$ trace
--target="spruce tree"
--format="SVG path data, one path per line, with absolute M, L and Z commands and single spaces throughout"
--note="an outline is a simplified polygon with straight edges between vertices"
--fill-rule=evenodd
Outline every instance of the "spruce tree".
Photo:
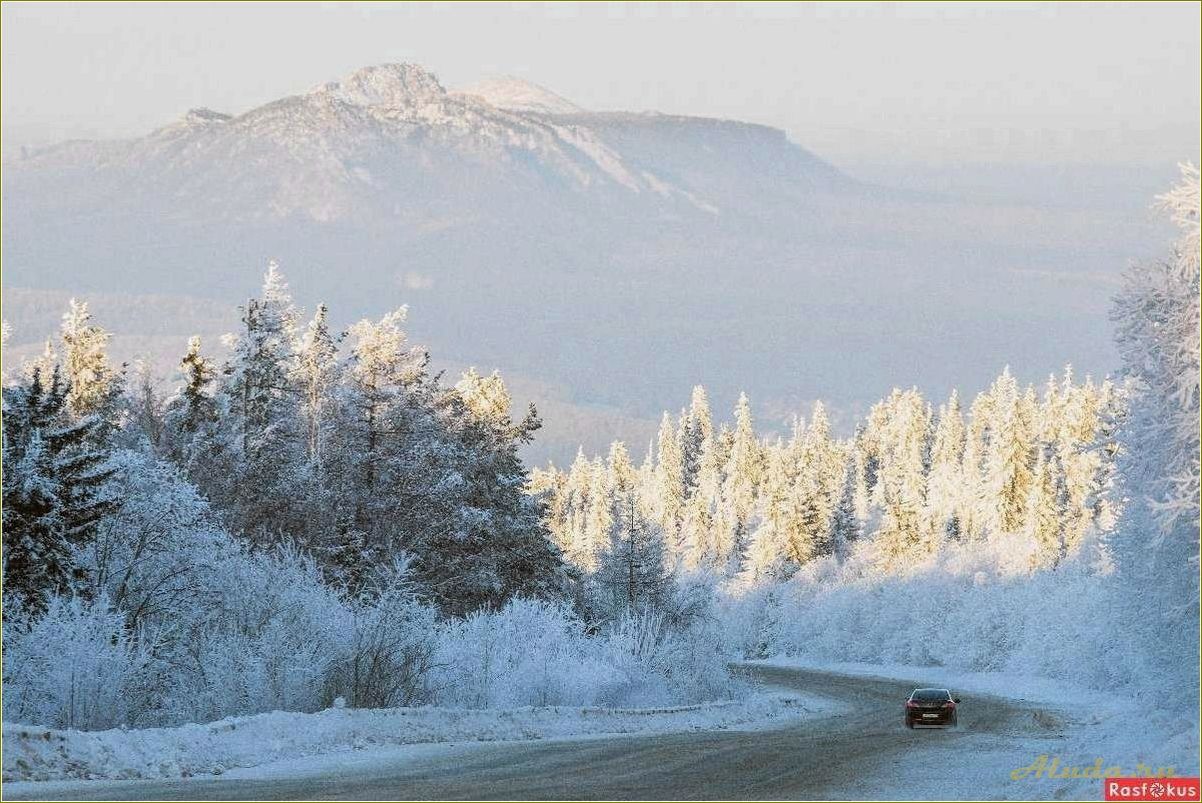
M 731 445 L 723 474 L 722 496 L 717 526 L 721 528 L 721 535 L 718 560 L 728 572 L 738 571 L 743 562 L 751 531 L 751 522 L 763 470 L 763 456 L 754 431 L 749 402 L 745 394 L 741 394 L 735 409 L 735 423 Z
M 298 481 L 305 458 L 299 412 L 300 400 L 293 378 L 296 313 L 277 265 L 272 261 L 265 276 L 261 297 L 250 299 L 243 309 L 243 330 L 234 345 L 233 355 L 225 368 L 224 392 L 238 463 L 236 481 L 230 485 L 234 496 L 230 503 L 235 526 L 255 543 L 267 543 L 305 530 L 308 521 L 304 506 L 296 503 L 305 497 L 303 487 Z
M 880 483 L 883 493 L 883 513 L 878 538 L 880 560 L 887 569 L 895 569 L 918 557 L 922 546 L 930 542 L 926 525 L 926 477 L 924 471 L 927 435 L 929 430 L 929 410 L 915 389 L 906 391 L 894 390 L 885 403 L 887 422 L 883 435 L 885 443 L 880 474 Z
M 698 385 L 693 388 L 689 409 L 681 414 L 679 429 L 679 439 L 682 457 L 682 471 L 686 496 L 690 496 L 696 491 L 703 457 L 708 453 L 713 454 L 714 448 L 714 434 L 711 411 L 705 389 Z
M 543 524 L 543 509 L 536 499 L 526 493 L 529 477 L 518 453 L 518 447 L 531 441 L 541 423 L 532 404 L 521 421 L 513 422 L 509 414 L 510 397 L 499 375 L 495 373 L 485 379 L 470 371 L 448 397 L 451 431 L 461 448 L 455 473 L 464 480 L 457 494 L 457 533 L 429 532 L 417 550 L 419 573 L 446 613 L 462 615 L 484 606 L 499 606 L 516 596 L 564 599 L 566 580 L 561 554 Z
M 189 339 L 186 352 L 178 367 L 184 381 L 178 392 L 166 405 L 165 416 L 169 456 L 202 488 L 208 486 L 215 478 L 208 472 L 216 466 L 213 460 L 218 445 L 216 436 L 219 420 L 217 405 L 213 395 L 216 376 L 216 371 L 211 361 L 202 354 L 201 338 L 194 336 Z
M 67 388 L 67 408 L 75 416 L 97 415 L 107 426 L 115 427 L 121 391 L 119 377 L 108 362 L 107 347 L 111 334 L 93 323 L 86 303 L 70 299 L 68 312 L 63 315 L 61 337 L 64 349 L 63 362 L 64 378 Z
M 1021 529 L 1032 478 L 1033 448 L 1033 391 L 1020 394 L 1016 382 L 1007 367 L 991 388 L 992 414 L 985 464 L 984 488 L 989 500 L 989 523 L 995 537 L 1016 533 Z
M 1055 470 L 1057 461 L 1054 456 L 1049 458 L 1041 452 L 1034 467 L 1025 513 L 1024 532 L 1029 542 L 1029 565 L 1032 570 L 1057 567 L 1068 554 L 1061 504 L 1065 496 L 1057 486 L 1057 476 L 1064 476 Z
M 670 415 L 664 412 L 657 437 L 657 457 L 655 469 L 655 508 L 658 512 L 658 519 L 665 536 L 670 554 L 675 557 L 680 555 L 679 533 L 686 496 L 686 490 L 683 455 L 679 438 Z
M 964 491 L 963 465 L 966 433 L 957 391 L 953 390 L 947 402 L 939 408 L 938 421 L 932 443 L 930 477 L 928 493 L 928 509 L 932 534 L 938 539 L 958 539 L 962 531 L 962 502 Z
M 840 561 L 847 556 L 852 546 L 861 537 L 861 524 L 856 512 L 856 500 L 857 486 L 855 462 L 854 456 L 849 456 L 846 462 L 842 486 L 833 512 L 829 529 L 831 536 L 831 551 Z
M 599 552 L 592 582 L 597 588 L 597 605 L 604 618 L 613 619 L 626 612 L 659 610 L 668 599 L 671 580 L 665 569 L 665 553 L 662 533 L 643 507 L 637 493 L 636 476 L 624 446 L 617 441 L 611 448 L 607 469 L 608 532 Z
M 332 419 L 333 394 L 338 380 L 337 343 L 329 329 L 327 306 L 320 304 L 296 348 L 294 379 L 301 396 L 301 412 L 304 423 L 307 457 L 312 471 L 320 472 L 322 452 Z
M 76 417 L 69 410 L 70 386 L 55 369 L 48 384 L 44 384 L 40 368 L 35 368 L 29 382 L 4 388 L 3 495 L 4 580 L 6 592 L 14 595 L 32 612 L 42 611 L 50 595 L 83 589 L 83 573 L 74 560 L 75 552 L 91 544 L 102 518 L 114 510 L 118 503 L 109 484 L 114 471 L 109 462 L 110 448 L 104 423 L 95 415 Z

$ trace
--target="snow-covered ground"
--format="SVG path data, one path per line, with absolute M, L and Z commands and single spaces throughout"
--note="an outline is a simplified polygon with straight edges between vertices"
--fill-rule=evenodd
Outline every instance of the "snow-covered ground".
M 276 712 L 177 727 L 134 730 L 115 729 L 96 732 L 62 731 L 12 724 L 4 724 L 3 771 L 6 792 L 18 792 L 28 782 L 74 779 L 178 778 L 199 775 L 221 775 L 233 769 L 255 767 L 269 772 L 273 762 L 284 762 L 279 771 L 294 772 L 297 760 L 338 753 L 337 762 L 370 760 L 380 748 L 393 758 L 398 746 L 472 741 L 487 742 L 627 734 L 648 734 L 710 729 L 753 728 L 833 713 L 839 706 L 825 697 L 774 693 L 757 695 L 745 701 L 656 709 L 615 709 L 552 707 L 487 710 L 408 708 L 372 710 L 331 709 L 313 714 Z M 344 755 L 350 751 L 368 751 L 361 760 Z

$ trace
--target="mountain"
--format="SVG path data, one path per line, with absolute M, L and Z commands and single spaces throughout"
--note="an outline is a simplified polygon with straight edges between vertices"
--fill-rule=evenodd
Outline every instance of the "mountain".
M 541 87 L 516 79 L 495 79 L 452 92 L 421 66 L 388 63 L 237 114 L 198 108 L 141 138 L 108 142 L 73 141 L 27 153 L 3 165 L 4 315 L 29 322 L 12 342 L 29 349 L 56 321 L 21 309 L 21 299 L 68 293 L 110 299 L 111 326 L 153 343 L 156 355 L 172 337 L 184 345 L 183 316 L 123 298 L 171 297 L 164 310 L 222 302 L 232 308 L 254 290 L 267 260 L 278 259 L 303 303 L 326 301 L 344 322 L 410 303 L 412 335 L 450 365 L 498 366 L 579 419 L 633 422 L 640 436 L 662 408 L 677 405 L 694 382 L 706 382 L 723 408 L 743 389 L 780 417 L 799 399 L 823 397 L 850 408 L 895 384 L 983 384 L 1006 362 L 1040 375 L 1070 360 L 1084 369 L 1105 370 L 1111 362 L 1105 313 L 1109 286 L 1080 282 L 1122 252 L 1105 235 L 1078 249 L 1081 220 L 1034 218 L 1031 210 L 888 190 L 851 178 L 770 126 L 667 114 L 589 111 Z M 575 443 L 543 443 L 539 455 L 571 456 Z
M 271 223 L 277 221 L 431 226 L 494 213 L 497 201 L 536 197 L 549 209 L 609 205 L 669 216 L 718 212 L 729 171 L 714 171 L 715 165 L 741 170 L 740 183 L 786 196 L 839 185 L 844 180 L 834 169 L 788 142 L 781 131 L 747 124 L 656 115 L 591 114 L 534 85 L 512 80 L 486 82 L 463 92 L 447 92 L 430 72 L 408 63 L 364 68 L 342 79 L 234 116 L 199 108 L 143 138 L 118 142 L 74 142 L 40 150 L 9 165 L 10 191 L 23 195 L 36 189 L 58 207 L 65 196 L 81 206 L 107 205 L 123 209 L 163 206 L 174 217 L 189 220 Z M 750 145 L 785 163 L 786 175 L 738 157 Z
M 529 112 L 545 114 L 575 114 L 585 112 L 582 108 L 542 86 L 515 77 L 497 77 L 483 80 L 464 88 L 457 90 L 456 94 L 478 97 L 496 108 L 519 112 Z

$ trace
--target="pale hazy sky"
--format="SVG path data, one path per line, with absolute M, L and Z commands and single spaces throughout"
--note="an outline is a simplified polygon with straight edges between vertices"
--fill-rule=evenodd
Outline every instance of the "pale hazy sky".
M 1164 164 L 1197 155 L 1199 139 L 1199 4 L 1170 4 L 802 4 L 728 5 L 588 4 L 187 4 L 3 3 L 2 13 L 2 119 L 6 148 L 67 138 L 142 134 L 199 105 L 234 114 L 339 76 L 366 64 L 405 60 L 424 64 L 452 88 L 488 75 L 510 74 L 533 80 L 590 109 L 647 110 L 729 117 L 783 127 L 793 140 L 839 162 L 991 162 Z

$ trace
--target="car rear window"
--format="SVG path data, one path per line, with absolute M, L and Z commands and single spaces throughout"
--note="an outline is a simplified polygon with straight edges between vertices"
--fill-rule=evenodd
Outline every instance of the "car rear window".
M 934 701 L 950 699 L 948 691 L 935 689 L 918 689 L 913 692 L 912 699 L 922 701 Z

